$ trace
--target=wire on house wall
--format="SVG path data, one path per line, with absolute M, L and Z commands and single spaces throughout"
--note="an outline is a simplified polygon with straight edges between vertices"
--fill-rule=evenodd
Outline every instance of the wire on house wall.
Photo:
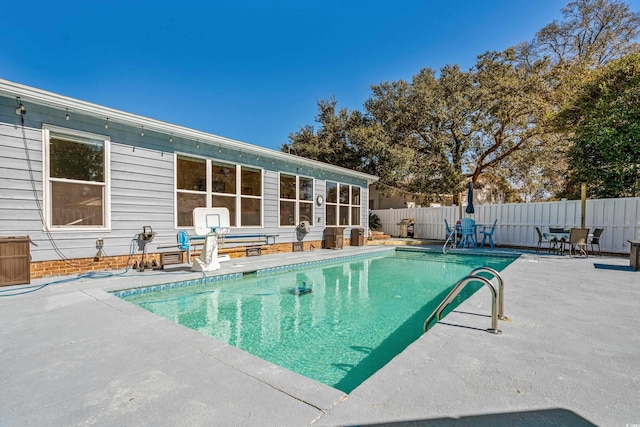
M 116 123 L 140 129 L 140 134 L 142 138 L 149 132 L 156 132 L 167 137 L 170 143 L 180 139 L 193 142 L 201 146 L 205 145 L 217 146 L 220 153 L 222 144 L 226 145 L 225 151 L 238 151 L 240 159 L 248 155 L 255 155 L 257 159 L 267 159 L 272 158 L 276 161 L 286 163 L 285 167 L 289 166 L 289 160 L 285 157 L 294 157 L 306 167 L 310 169 L 317 167 L 319 162 L 292 154 L 286 154 L 282 152 L 278 156 L 269 149 L 250 145 L 246 143 L 180 126 L 99 106 L 82 101 L 69 99 L 42 91 L 38 91 L 12 82 L 6 82 L 0 79 L 0 93 L 16 96 L 19 100 L 21 94 L 28 101 L 63 111 L 65 120 L 74 120 L 76 115 L 97 118 L 105 129 L 110 129 L 112 124 Z M 326 177 L 331 176 L 336 179 L 343 178 L 338 172 L 326 172 Z M 364 176 L 359 178 L 368 180 L 371 176 Z M 29 93 L 25 91 L 33 91 L 36 93 Z
M 26 286 L 12 287 L 0 290 L 0 297 L 12 297 L 32 293 L 52 285 L 67 283 L 82 279 L 102 279 L 112 277 L 117 277 L 126 275 L 130 271 L 131 267 L 130 262 L 135 253 L 135 248 L 137 240 L 137 235 L 131 241 L 129 257 L 126 263 L 127 266 L 124 271 L 117 273 L 106 271 L 90 272 L 82 273 L 76 276 L 39 284 L 26 285 Z M 183 271 L 164 271 L 161 273 L 144 273 L 145 277 L 152 275 L 161 275 L 165 276 L 173 274 L 183 274 Z
M 21 128 L 23 143 L 29 176 L 30 177 L 31 187 L 38 212 L 43 228 L 44 232 L 56 254 L 68 265 L 74 267 L 87 267 L 96 263 L 93 260 L 88 263 L 81 263 L 73 262 L 61 251 L 49 230 L 45 220 L 43 208 L 39 198 L 32 163 L 30 158 L 26 134 L 24 116 L 26 114 L 26 110 L 22 104 L 20 97 L 15 97 L 19 108 L 15 111 L 20 113 Z
M 374 184 L 376 187 L 381 186 L 386 188 L 390 190 L 392 195 L 392 196 L 396 197 L 397 193 L 401 193 L 406 195 L 410 195 L 416 197 L 427 198 L 428 196 L 422 193 L 418 193 L 412 192 L 395 187 L 382 183 L 378 181 Z

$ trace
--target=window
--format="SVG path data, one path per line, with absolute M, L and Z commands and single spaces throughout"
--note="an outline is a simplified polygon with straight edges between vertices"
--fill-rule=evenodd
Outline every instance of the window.
M 207 198 L 206 187 L 206 161 L 203 159 L 196 159 L 178 155 L 176 162 L 177 166 L 176 183 L 177 193 L 176 197 L 177 207 L 177 222 L 178 226 L 193 226 L 192 212 L 195 207 L 205 207 Z
M 337 205 L 338 201 L 337 192 L 337 183 L 327 182 L 326 185 L 326 225 L 328 226 L 332 225 L 334 226 L 338 225 Z
M 356 226 L 361 225 L 361 188 L 356 186 L 331 182 L 326 182 L 326 226 Z
M 299 204 L 298 203 L 299 213 L 299 221 L 307 221 L 313 226 L 313 179 L 303 177 L 299 177 L 299 194 L 298 198 Z
M 350 224 L 349 217 L 350 212 L 349 205 L 349 193 L 350 187 L 349 185 L 339 184 L 339 196 L 338 215 L 339 221 L 338 225 L 343 225 L 347 226 Z
M 217 163 L 212 162 L 211 166 L 212 174 L 212 194 L 210 207 L 225 207 L 229 209 L 230 223 L 231 226 L 236 226 L 236 218 L 237 174 L 236 165 Z
M 257 169 L 253 169 L 243 166 L 240 167 L 241 185 L 240 210 L 241 214 L 241 224 L 244 226 L 262 226 L 262 215 L 261 211 L 262 201 L 262 171 Z
M 296 201 L 296 176 L 289 176 L 282 174 L 280 176 L 279 190 L 280 196 L 280 218 L 279 223 L 281 226 L 292 225 L 296 225 L 296 217 L 295 213 Z
M 295 226 L 301 221 L 307 221 L 313 226 L 313 179 L 294 175 L 280 174 L 279 187 L 279 226 Z
M 109 149 L 109 141 L 107 137 L 51 127 L 44 127 L 45 177 L 45 214 L 47 227 L 51 229 L 106 229 L 110 228 Z
M 351 226 L 357 226 L 361 225 L 361 219 L 360 215 L 361 209 L 361 197 L 360 199 L 361 188 L 356 186 L 351 186 Z
M 225 207 L 229 210 L 231 227 L 262 227 L 262 170 L 249 167 L 182 155 L 176 155 L 176 197 L 177 227 L 189 227 L 193 226 L 192 212 L 195 207 Z

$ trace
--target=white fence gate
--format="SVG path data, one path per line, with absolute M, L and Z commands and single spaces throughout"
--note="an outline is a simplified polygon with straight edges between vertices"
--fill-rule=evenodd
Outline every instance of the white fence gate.
M 535 227 L 539 226 L 543 232 L 548 231 L 549 226 L 568 228 L 581 226 L 581 200 L 569 200 L 567 201 L 483 205 L 474 206 L 475 214 L 465 214 L 463 206 L 463 216 L 470 217 L 480 224 L 491 224 L 497 219 L 496 229 L 493 239 L 496 245 L 536 248 L 538 239 Z M 629 253 L 630 247 L 628 240 L 640 240 L 640 198 L 586 200 L 585 226 L 590 229 L 604 228 L 600 243 L 602 251 L 613 253 Z M 414 231 L 415 238 L 445 240 L 445 218 L 451 225 L 460 219 L 459 206 L 452 207 L 439 207 L 375 210 L 371 211 L 380 217 L 383 232 L 392 236 L 398 236 L 400 228 L 399 224 L 402 219 L 413 218 L 415 222 Z

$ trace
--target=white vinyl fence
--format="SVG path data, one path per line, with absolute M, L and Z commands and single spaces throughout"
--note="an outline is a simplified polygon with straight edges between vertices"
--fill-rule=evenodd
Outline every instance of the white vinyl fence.
M 463 216 L 473 218 L 477 223 L 490 225 L 497 218 L 496 230 L 493 237 L 494 243 L 498 245 L 536 248 L 538 239 L 535 227 L 540 227 L 543 232 L 548 232 L 549 226 L 567 228 L 580 227 L 581 217 L 581 200 L 570 200 L 566 201 L 482 205 L 474 206 L 475 214 L 465 214 L 463 205 Z M 604 228 L 600 243 L 602 251 L 613 253 L 629 253 L 630 247 L 628 240 L 640 240 L 640 198 L 586 200 L 585 226 L 590 229 Z M 451 207 L 439 207 L 375 210 L 371 211 L 380 217 L 383 232 L 392 236 L 398 236 L 400 228 L 398 224 L 402 219 L 413 218 L 415 222 L 414 230 L 415 238 L 445 240 L 444 218 L 452 225 L 460 218 L 458 206 Z

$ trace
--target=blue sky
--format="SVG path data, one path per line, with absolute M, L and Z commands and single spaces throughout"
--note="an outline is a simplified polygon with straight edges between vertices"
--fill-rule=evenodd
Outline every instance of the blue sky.
M 436 70 L 447 64 L 457 64 L 466 70 L 474 64 L 477 55 L 490 50 L 501 50 L 534 37 L 536 31 L 561 16 L 560 10 L 568 1 L 552 0 L 433 0 L 389 1 L 279 0 L 267 1 L 232 0 L 200 2 L 186 1 L 38 1 L 5 3 L 0 31 L 0 78 L 140 115 L 274 149 L 287 142 L 289 134 L 314 121 L 317 111 L 317 100 L 335 97 L 339 107 L 361 110 L 373 84 L 409 78 L 425 66 Z M 640 0 L 627 1 L 634 11 L 640 10 Z

